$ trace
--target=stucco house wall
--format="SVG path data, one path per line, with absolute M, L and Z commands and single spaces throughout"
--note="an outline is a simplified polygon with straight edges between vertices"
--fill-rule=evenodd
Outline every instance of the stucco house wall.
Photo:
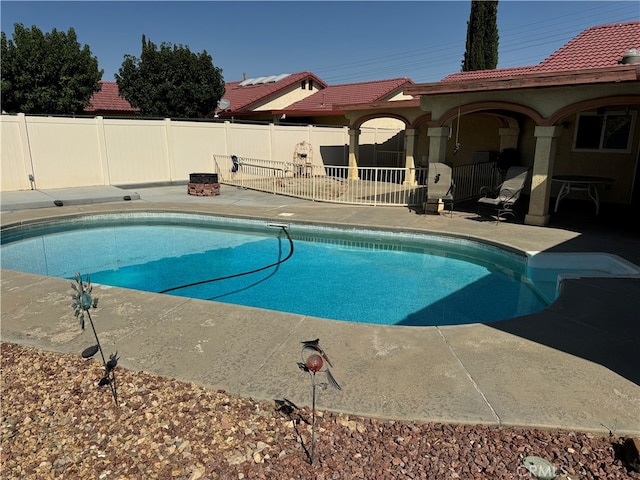
M 497 152 L 500 150 L 500 138 L 498 134 L 499 122 L 495 116 L 481 113 L 460 116 L 459 123 L 457 118 L 451 122 L 451 138 L 447 141 L 446 154 L 446 161 L 454 166 L 466 165 L 474 162 L 476 152 L 488 152 L 492 151 Z M 456 138 L 460 144 L 460 149 L 454 154 Z
M 560 120 L 564 132 L 558 139 L 553 174 L 558 175 L 568 174 L 596 176 L 612 178 L 616 185 L 603 185 L 599 190 L 601 201 L 617 203 L 626 203 L 630 202 L 632 194 L 634 176 L 636 165 L 636 155 L 640 142 L 640 130 L 638 126 L 639 109 L 629 109 L 630 112 L 636 112 L 635 125 L 630 152 L 617 151 L 605 152 L 594 152 L 576 151 L 573 147 L 576 127 L 578 120 L 577 112 Z M 559 186 L 554 184 L 552 194 L 556 194 Z
M 300 84 L 292 85 L 288 91 L 284 92 L 280 92 L 278 97 L 267 101 L 254 107 L 253 111 L 279 110 L 284 109 L 290 105 L 307 97 L 321 90 L 313 84 L 312 89 L 308 89 L 308 83 L 305 81 L 305 88 L 301 88 Z
M 414 98 L 410 95 L 406 95 L 402 92 L 399 92 L 394 95 L 387 100 L 390 101 L 395 101 L 410 100 Z

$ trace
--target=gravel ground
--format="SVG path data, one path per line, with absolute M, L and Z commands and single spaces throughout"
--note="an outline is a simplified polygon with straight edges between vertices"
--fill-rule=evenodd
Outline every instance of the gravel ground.
M 119 403 L 117 407 L 108 387 L 96 387 L 103 372 L 102 363 L 75 355 L 53 353 L 2 342 L 0 478 L 31 479 L 319 479 L 534 479 L 522 464 L 526 456 L 540 456 L 552 462 L 565 479 L 640 479 L 640 474 L 627 469 L 621 458 L 625 439 L 611 435 L 606 438 L 587 433 L 460 425 L 428 424 L 379 420 L 318 411 L 314 463 L 309 462 L 311 443 L 311 411 L 307 407 L 285 412 L 274 402 L 243 398 L 191 384 L 116 367 Z

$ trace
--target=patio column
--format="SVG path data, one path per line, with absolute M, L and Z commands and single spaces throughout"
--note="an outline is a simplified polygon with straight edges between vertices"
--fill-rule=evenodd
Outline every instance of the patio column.
M 437 127 L 433 128 L 429 128 L 427 132 L 429 139 L 429 162 L 432 163 L 437 162 L 444 163 L 446 159 L 446 146 L 450 131 L 449 127 Z
M 348 174 L 348 180 L 359 180 L 358 171 L 359 147 L 359 141 L 360 129 L 349 129 L 349 143 Z
M 405 132 L 406 149 L 405 158 L 405 171 L 406 169 L 404 185 L 414 186 L 418 183 L 416 183 L 415 161 L 414 155 L 416 136 L 416 129 L 406 129 Z
M 520 130 L 519 128 L 499 128 L 500 144 L 500 151 L 510 148 L 517 149 L 518 145 L 518 141 Z
M 525 218 L 525 224 L 542 226 L 547 225 L 550 217 L 548 213 L 551 188 L 551 178 L 553 170 L 557 139 L 560 135 L 561 131 L 561 127 L 557 126 L 536 126 L 534 134 L 536 138 L 536 144 L 532 175 L 531 192 L 529 207 L 529 211 Z

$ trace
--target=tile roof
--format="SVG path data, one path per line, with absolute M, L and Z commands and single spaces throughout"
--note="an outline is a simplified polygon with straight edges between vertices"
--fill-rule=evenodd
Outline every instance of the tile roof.
M 239 86 L 242 81 L 229 82 L 225 84 L 226 91 L 223 97 L 231 102 L 227 112 L 250 111 L 253 104 L 267 99 L 271 96 L 277 96 L 280 92 L 305 79 L 311 78 L 316 85 L 324 88 L 328 85 L 313 73 L 307 72 L 292 74 L 279 81 L 254 85 Z M 99 112 L 138 112 L 124 98 L 119 95 L 117 83 L 113 82 L 101 81 L 102 89 L 90 98 L 90 106 L 83 110 L 88 113 Z
M 509 68 L 453 73 L 434 85 L 451 84 L 455 82 L 463 82 L 489 80 L 496 81 L 541 75 L 591 69 L 616 68 L 625 51 L 633 48 L 640 49 L 640 21 L 595 26 L 586 29 L 537 65 Z M 288 76 L 276 82 L 272 82 L 241 86 L 242 81 L 226 82 L 224 98 L 230 101 L 230 107 L 224 111 L 226 115 L 234 113 L 250 113 L 257 104 L 279 96 L 293 85 L 298 85 L 302 80 L 311 79 L 321 89 L 308 97 L 291 105 L 282 111 L 303 112 L 332 111 L 335 105 L 371 104 L 382 101 L 406 87 L 411 87 L 415 83 L 408 78 L 401 78 L 330 86 L 311 72 L 299 72 Z M 137 112 L 124 98 L 119 96 L 116 82 L 101 82 L 102 90 L 93 95 L 85 112 Z M 411 94 L 422 94 L 414 88 L 407 91 Z
M 551 71 L 558 70 L 575 70 L 613 66 L 617 66 L 626 50 L 633 48 L 640 49 L 640 21 L 623 23 L 602 25 L 589 28 L 574 38 L 543 61 L 538 65 L 541 70 Z
M 308 79 L 312 79 L 316 85 L 324 89 L 328 85 L 317 76 L 310 72 L 302 72 L 289 75 L 283 79 L 276 82 L 264 83 L 253 85 L 239 86 L 244 81 L 229 82 L 225 83 L 225 93 L 223 97 L 230 101 L 230 107 L 224 112 L 231 112 L 252 111 L 252 106 L 259 102 L 263 102 L 268 99 L 276 96 L 284 90 L 294 85 L 298 85 L 303 80 Z
M 537 65 L 519 67 L 456 73 L 449 75 L 442 80 L 444 82 L 496 78 L 508 78 L 544 72 L 559 72 L 573 70 L 581 70 L 617 66 L 623 55 L 626 51 L 633 48 L 640 49 L 640 21 L 600 25 L 586 29 Z
M 537 66 L 526 66 L 524 67 L 518 67 L 497 69 L 472 71 L 466 72 L 457 72 L 449 75 L 442 79 L 441 82 L 466 81 L 479 79 L 496 78 L 510 78 L 518 76 L 525 75 L 537 72 Z
M 364 103 L 370 103 L 387 99 L 390 96 L 400 92 L 404 86 L 410 85 L 414 83 L 410 78 L 398 78 L 386 80 L 374 81 L 329 86 L 300 101 L 296 102 L 282 111 L 330 111 L 334 109 L 334 105 Z
M 94 93 L 90 99 L 90 105 L 83 110 L 88 113 L 97 111 L 106 112 L 136 112 L 140 109 L 131 106 L 129 102 L 119 95 L 118 86 L 116 82 L 111 82 L 101 81 L 101 91 Z

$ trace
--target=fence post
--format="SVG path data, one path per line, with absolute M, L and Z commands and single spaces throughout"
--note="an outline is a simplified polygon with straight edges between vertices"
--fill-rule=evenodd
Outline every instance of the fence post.
M 165 127 L 164 131 L 165 139 L 165 146 L 168 164 L 168 180 L 171 181 L 175 180 L 175 156 L 173 150 L 172 125 L 170 118 L 165 118 Z
M 230 140 L 231 130 L 230 125 L 231 125 L 229 121 L 225 121 L 224 123 L 225 133 L 224 137 L 225 139 L 225 149 L 224 154 L 227 155 L 231 155 L 230 150 Z
M 317 169 L 315 165 L 311 165 L 311 182 L 312 188 L 311 193 L 311 197 L 313 201 L 316 201 L 317 189 L 317 179 L 318 177 L 316 171 Z M 326 178 L 325 176 L 325 180 L 326 182 Z
M 374 195 L 373 199 L 374 205 L 375 207 L 377 205 L 377 201 L 378 181 L 378 167 L 376 166 L 374 170 L 374 180 L 373 178 L 374 186 Z
M 405 132 L 406 149 L 405 158 L 405 165 L 406 173 L 404 181 L 405 185 L 413 186 L 417 185 L 415 175 L 415 165 L 414 152 L 416 137 L 416 129 L 406 129 Z
M 275 126 L 272 122 L 269 125 L 269 144 L 268 148 L 269 154 L 268 160 L 273 160 L 274 153 L 273 150 L 275 131 Z

